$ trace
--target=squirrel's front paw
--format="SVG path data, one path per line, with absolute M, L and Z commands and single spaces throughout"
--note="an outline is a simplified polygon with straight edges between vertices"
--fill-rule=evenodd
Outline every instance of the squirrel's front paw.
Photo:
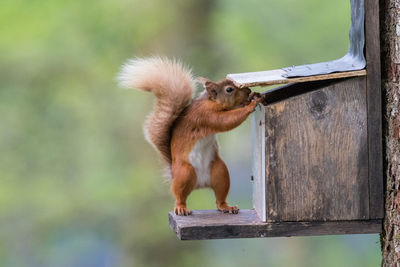
M 262 98 L 255 98 L 255 99 L 251 101 L 249 105 L 247 105 L 247 107 L 249 111 L 249 112 L 253 112 L 255 109 L 258 103 L 259 104 L 262 100 Z
M 240 209 L 236 206 L 230 206 L 226 204 L 220 206 L 219 205 L 218 210 L 224 213 L 237 214 L 238 214 L 239 210 Z
M 193 212 L 185 207 L 175 207 L 174 209 L 174 213 L 177 215 L 182 216 L 186 216 L 191 214 Z
M 250 103 L 253 99 L 254 100 L 258 98 L 261 98 L 262 97 L 260 93 L 256 92 L 251 92 L 249 95 L 248 100 Z

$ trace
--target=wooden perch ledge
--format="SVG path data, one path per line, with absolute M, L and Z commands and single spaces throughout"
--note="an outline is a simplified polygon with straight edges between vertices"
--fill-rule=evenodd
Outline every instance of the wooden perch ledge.
M 284 69 L 278 69 L 276 70 L 244 73 L 232 74 L 228 74 L 227 78 L 233 81 L 236 86 L 240 87 L 244 87 L 265 86 L 279 84 L 285 84 L 301 82 L 305 82 L 321 80 L 325 80 L 343 78 L 361 76 L 366 76 L 366 70 L 364 69 L 355 71 L 337 72 L 326 74 L 310 76 L 295 77 L 287 78 L 283 76 L 287 73 Z
M 179 239 L 184 240 L 202 240 L 207 239 L 240 238 L 270 237 L 285 236 L 303 236 L 333 234 L 355 234 L 380 233 L 382 226 L 382 220 L 339 221 L 313 222 L 287 222 L 265 223 L 261 221 L 254 210 L 240 210 L 237 215 L 222 213 L 216 210 L 194 210 L 191 216 L 178 216 L 171 212 L 169 214 L 169 222 L 170 226 L 176 233 Z

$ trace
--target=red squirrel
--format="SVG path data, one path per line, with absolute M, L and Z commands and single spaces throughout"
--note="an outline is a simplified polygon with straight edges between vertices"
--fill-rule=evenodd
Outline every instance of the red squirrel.
M 167 174 L 171 179 L 171 190 L 176 199 L 174 209 L 174 213 L 178 215 L 190 215 L 191 211 L 186 206 L 186 200 L 193 189 L 209 187 L 215 192 L 217 210 L 227 213 L 238 214 L 238 206 L 229 206 L 226 200 L 230 186 L 229 172 L 224 162 L 219 156 L 217 142 L 215 137 L 216 133 L 228 131 L 240 125 L 254 110 L 256 106 L 261 100 L 258 93 L 252 92 L 248 87 L 238 88 L 232 81 L 225 79 L 215 82 L 202 77 L 194 79 L 190 70 L 185 67 L 178 61 L 157 57 L 143 59 L 139 58 L 129 60 L 123 67 L 118 77 L 120 86 L 127 88 L 136 88 L 153 93 L 157 100 L 152 112 L 148 117 L 144 125 L 144 131 L 146 139 L 159 153 L 166 166 Z M 206 89 L 194 100 L 195 81 L 201 83 Z

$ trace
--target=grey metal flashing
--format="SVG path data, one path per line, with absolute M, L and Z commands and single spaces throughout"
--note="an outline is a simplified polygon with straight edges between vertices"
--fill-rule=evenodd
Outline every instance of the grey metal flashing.
M 341 72 L 358 70 L 365 69 L 366 63 L 364 56 L 364 46 L 365 42 L 364 31 L 364 0 L 351 0 L 351 25 L 349 34 L 350 46 L 346 55 L 339 59 L 327 62 L 296 66 L 284 68 L 283 69 L 286 73 L 281 75 L 286 78 L 310 76 L 316 75 L 327 74 L 335 72 Z

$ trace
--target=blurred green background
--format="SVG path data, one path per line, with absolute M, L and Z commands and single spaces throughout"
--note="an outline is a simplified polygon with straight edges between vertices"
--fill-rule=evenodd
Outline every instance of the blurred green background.
M 179 241 L 168 225 L 167 213 L 174 207 L 168 184 L 163 181 L 157 155 L 144 140 L 141 126 L 152 105 L 153 99 L 150 94 L 117 88 L 115 77 L 122 63 L 129 57 L 159 55 L 179 58 L 193 68 L 195 74 L 215 79 L 223 78 L 227 73 L 257 71 L 334 59 L 344 55 L 348 47 L 348 31 L 350 23 L 350 1 L 306 0 L 255 1 L 223 0 L 183 0 L 173 1 L 151 0 L 100 0 L 96 1 L 34 0 L 1 0 L 0 5 L 0 199 L 0 266 L 237 266 L 380 266 L 379 235 L 360 235 L 201 241 Z M 250 125 L 248 121 L 234 131 L 219 135 L 221 153 L 231 172 L 232 187 L 229 202 L 243 208 L 251 208 Z M 189 207 L 195 209 L 213 209 L 215 200 L 211 191 L 197 190 L 189 197 Z

